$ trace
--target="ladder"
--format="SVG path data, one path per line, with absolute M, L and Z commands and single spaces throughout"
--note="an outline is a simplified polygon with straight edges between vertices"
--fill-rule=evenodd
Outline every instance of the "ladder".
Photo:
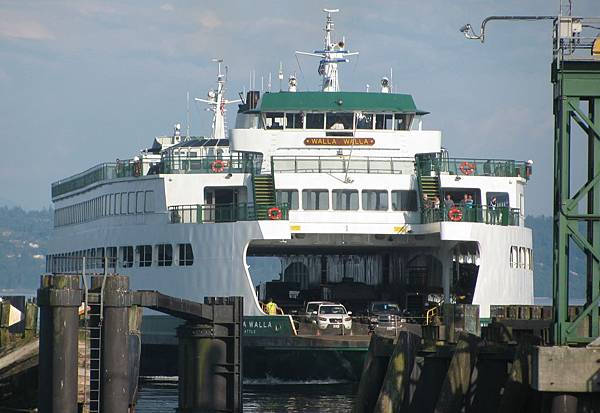
M 268 219 L 267 212 L 269 208 L 276 206 L 276 199 L 274 182 L 274 178 L 272 174 L 261 174 L 252 176 L 254 196 L 254 207 L 256 216 L 258 220 Z
M 107 274 L 106 267 L 100 290 L 90 291 L 85 273 L 85 263 L 82 275 L 84 286 L 84 318 L 85 352 L 87 361 L 84 370 L 84 405 L 88 405 L 88 413 L 100 413 L 101 409 L 101 378 L 102 356 L 102 332 L 103 310 L 103 293 Z M 89 362 L 89 378 L 87 365 Z

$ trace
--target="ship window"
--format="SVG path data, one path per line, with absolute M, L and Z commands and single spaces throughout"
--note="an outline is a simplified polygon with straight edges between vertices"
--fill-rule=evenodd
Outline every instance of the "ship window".
M 373 129 L 373 114 L 364 113 L 358 112 L 356 118 L 356 128 L 359 129 L 366 129 L 370 130 Z
M 395 118 L 394 127 L 395 130 L 408 130 L 410 129 L 410 125 L 414 116 L 414 115 L 399 114 L 395 114 Z
M 518 247 L 515 246 L 511 246 L 510 253 L 510 267 L 513 268 L 518 268 Z
M 353 129 L 353 119 L 354 113 L 333 113 L 329 112 L 331 113 L 327 113 L 326 124 L 326 129 L 341 130 L 349 130 Z
M 379 129 L 392 130 L 393 128 L 393 115 L 391 114 L 377 114 L 376 116 L 375 129 Z
M 329 197 L 328 190 L 324 189 L 308 189 L 302 191 L 302 208 L 305 210 L 329 210 Z
M 193 257 L 193 252 L 191 244 L 187 243 L 188 244 L 178 244 L 179 254 L 179 265 L 182 266 L 189 266 L 193 265 L 194 255 Z
M 393 211 L 417 211 L 417 198 L 416 191 L 412 190 L 393 190 L 391 194 L 391 198 L 392 208 Z
M 144 192 L 142 191 L 138 191 L 136 194 L 136 213 L 143 213 L 144 211 Z
M 106 247 L 106 256 L 109 269 L 110 268 L 116 268 L 117 252 L 117 247 Z
M 287 204 L 289 210 L 297 210 L 299 206 L 298 191 L 296 190 L 276 190 L 276 198 L 277 204 Z
M 121 207 L 120 209 L 121 203 L 121 195 L 120 193 L 116 193 L 115 196 L 115 215 L 119 215 L 120 213 Z
M 358 190 L 332 190 L 332 202 L 334 210 L 358 210 L 359 203 L 358 198 Z
M 126 247 L 120 247 L 121 249 L 121 254 L 122 266 L 126 268 L 134 266 L 133 265 L 133 247 L 129 246 L 124 246 Z
M 362 210 L 388 210 L 388 192 L 385 190 L 362 190 Z
M 282 113 L 266 113 L 265 116 L 265 125 L 266 129 L 283 129 L 284 123 L 284 114 Z
M 127 206 L 127 193 L 121 193 L 121 206 L 120 213 L 123 214 L 127 214 L 128 209 Z
M 172 264 L 172 245 L 168 244 L 159 244 L 158 247 L 158 265 L 161 266 L 171 266 Z
M 145 191 L 145 204 L 144 211 L 147 212 L 154 212 L 154 204 L 153 191 Z
M 152 246 L 150 245 L 141 245 L 136 247 L 136 252 L 138 260 L 138 263 L 139 267 L 148 267 L 152 265 Z
M 324 127 L 324 114 L 322 113 L 308 113 L 306 116 L 306 129 L 323 129 Z
M 526 268 L 527 264 L 526 259 L 526 250 L 524 247 L 520 247 L 519 250 L 519 268 Z
M 302 129 L 303 127 L 303 123 L 304 115 L 301 113 L 286 113 L 286 125 L 285 125 L 287 129 Z
M 129 214 L 133 214 L 136 212 L 135 205 L 136 198 L 136 193 L 134 192 L 129 192 L 128 197 L 128 212 Z

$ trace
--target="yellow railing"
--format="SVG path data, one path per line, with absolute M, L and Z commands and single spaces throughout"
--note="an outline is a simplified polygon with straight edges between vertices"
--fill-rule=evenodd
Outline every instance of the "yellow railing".
M 426 315 L 426 321 L 425 325 L 429 325 L 432 321 L 433 319 L 438 313 L 439 306 L 437 306 L 427 310 Z

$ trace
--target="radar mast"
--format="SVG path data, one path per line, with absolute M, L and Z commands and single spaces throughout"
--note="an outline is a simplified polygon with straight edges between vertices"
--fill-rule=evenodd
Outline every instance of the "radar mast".
M 320 57 L 321 59 L 319 63 L 318 72 L 322 77 L 322 91 L 327 92 L 336 92 L 340 90 L 338 68 L 338 64 L 348 62 L 347 56 L 359 55 L 359 52 L 350 52 L 345 49 L 345 38 L 337 42 L 332 42 L 331 33 L 334 29 L 334 24 L 332 20 L 332 13 L 337 13 L 340 9 L 322 9 L 327 14 L 325 28 L 324 50 L 315 50 L 313 53 L 296 51 L 296 54 L 309 56 Z
M 194 100 L 209 104 L 208 110 L 213 112 L 213 116 L 211 138 L 220 139 L 226 138 L 225 113 L 227 104 L 241 102 L 241 100 L 228 100 L 224 97 L 226 78 L 226 74 L 221 73 L 221 64 L 223 63 L 223 59 L 213 59 L 212 61 L 218 63 L 217 90 L 210 89 L 207 95 L 208 99 L 195 98 Z

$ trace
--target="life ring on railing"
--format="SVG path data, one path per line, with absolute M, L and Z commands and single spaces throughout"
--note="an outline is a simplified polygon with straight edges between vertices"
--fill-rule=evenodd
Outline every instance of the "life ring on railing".
M 267 215 L 270 220 L 280 220 L 282 217 L 282 213 L 280 209 L 276 207 L 272 207 L 267 210 Z
M 476 168 L 476 165 L 472 163 L 465 161 L 460 164 L 460 168 L 461 172 L 465 175 L 471 175 L 475 172 Z
M 218 159 L 218 160 L 213 161 L 211 164 L 211 170 L 216 173 L 220 173 L 224 171 L 225 167 L 225 164 L 223 160 Z
M 463 215 L 461 210 L 457 208 L 453 207 L 455 208 L 451 208 L 448 213 L 448 217 L 451 221 L 456 222 L 461 221 Z

